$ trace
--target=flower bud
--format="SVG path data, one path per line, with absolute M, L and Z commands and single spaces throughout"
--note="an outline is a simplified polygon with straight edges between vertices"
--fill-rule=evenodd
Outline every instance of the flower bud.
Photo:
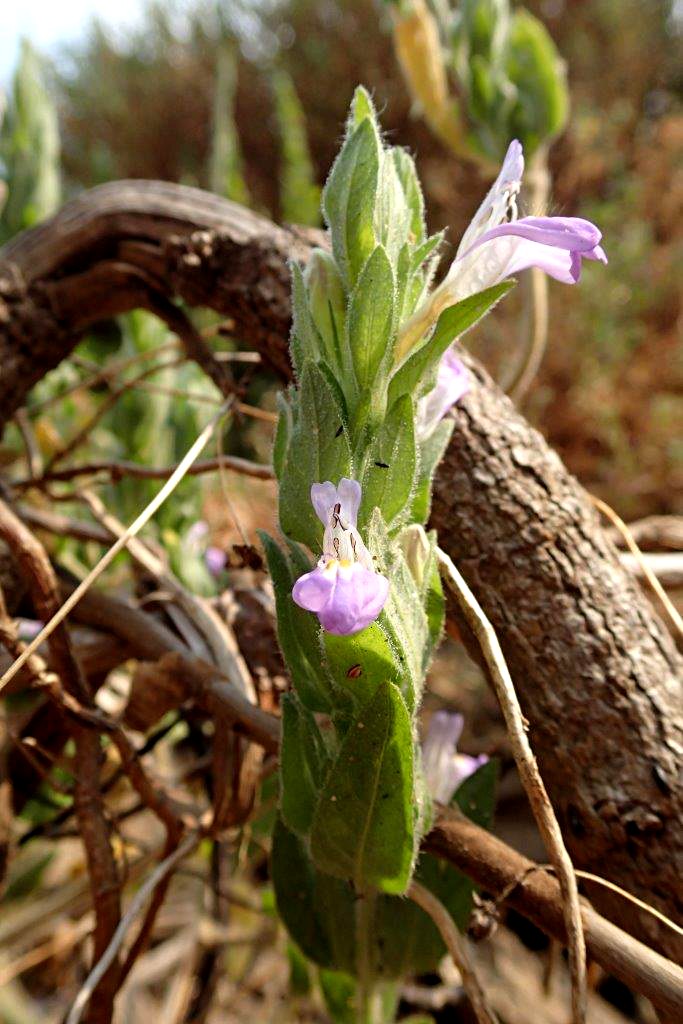
M 418 104 L 432 130 L 457 152 L 463 147 L 463 130 L 456 112 L 455 101 L 450 98 L 444 59 L 437 22 L 424 0 L 412 0 L 409 11 L 405 13 L 395 8 L 393 12 L 394 45 L 397 58 L 413 101 Z
M 418 524 L 411 524 L 402 531 L 399 538 L 399 543 L 412 576 L 419 588 L 423 587 L 425 567 L 430 555 L 430 545 L 424 528 Z

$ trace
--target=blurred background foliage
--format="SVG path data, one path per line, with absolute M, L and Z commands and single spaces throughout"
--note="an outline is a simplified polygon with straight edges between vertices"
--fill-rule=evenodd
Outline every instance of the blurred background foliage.
M 206 187 L 283 220 L 317 224 L 319 187 L 335 155 L 351 90 L 359 80 L 370 86 L 390 139 L 412 149 L 425 189 L 431 230 L 449 226 L 448 238 L 456 243 L 486 187 L 485 173 L 446 150 L 417 116 L 398 68 L 391 37 L 391 4 L 354 0 L 233 0 L 229 2 L 187 1 L 148 4 L 140 28 L 113 33 L 96 20 L 85 37 L 43 72 L 45 88 L 36 73 L 37 56 L 26 46 L 2 129 L 2 159 L 31 150 L 41 171 L 27 195 L 24 184 L 13 185 L 1 222 L 4 237 L 50 212 L 58 202 L 60 177 L 65 196 L 107 180 L 128 177 L 158 178 Z M 680 282 L 683 248 L 678 227 L 683 197 L 680 30 L 673 3 L 653 0 L 530 0 L 528 21 L 511 11 L 515 25 L 553 39 L 565 62 L 572 103 L 568 126 L 550 150 L 551 212 L 588 216 L 602 227 L 611 264 L 605 269 L 589 268 L 578 289 L 551 286 L 551 344 L 525 410 L 584 483 L 630 518 L 656 512 L 681 511 L 683 485 L 683 351 L 680 340 Z M 525 331 L 519 297 L 502 306 L 470 343 L 503 382 L 520 356 Z M 462 4 L 458 22 L 445 0 L 435 0 L 434 10 L 451 18 L 461 100 L 472 111 L 472 61 L 463 64 L 462 21 L 473 8 L 509 8 L 500 0 Z M 484 30 L 469 47 L 488 60 L 495 42 Z M 31 92 L 47 88 L 51 103 L 29 102 Z M 60 117 L 61 161 L 58 157 L 52 106 Z M 126 350 L 132 328 L 125 323 L 116 342 Z M 492 156 L 495 147 L 481 130 L 478 144 Z M 102 423 L 134 413 L 123 406 Z M 164 424 L 178 412 L 167 401 Z M 233 432 L 233 443 L 245 445 L 239 431 Z

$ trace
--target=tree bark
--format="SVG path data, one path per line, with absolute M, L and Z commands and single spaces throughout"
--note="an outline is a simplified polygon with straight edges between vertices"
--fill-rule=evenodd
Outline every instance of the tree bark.
M 682 660 L 666 630 L 601 528 L 589 498 L 555 455 L 475 362 L 471 360 L 473 388 L 456 409 L 456 432 L 437 476 L 432 520 L 443 547 L 457 563 L 497 631 L 530 724 L 530 737 L 576 865 L 608 878 L 680 921 L 682 914 L 683 822 L 680 777 L 683 754 Z M 156 182 L 122 182 L 105 185 L 71 202 L 51 221 L 19 236 L 0 251 L 0 429 L 23 403 L 30 388 L 73 349 L 83 331 L 98 320 L 139 306 L 157 311 L 161 300 L 175 299 L 213 309 L 234 320 L 234 334 L 248 341 L 283 379 L 290 375 L 286 346 L 290 320 L 288 259 L 305 259 L 313 243 L 325 244 L 321 233 L 277 226 L 239 206 L 190 188 Z M 683 959 L 680 939 L 623 900 L 595 886 L 591 899 L 624 927 L 674 958 Z

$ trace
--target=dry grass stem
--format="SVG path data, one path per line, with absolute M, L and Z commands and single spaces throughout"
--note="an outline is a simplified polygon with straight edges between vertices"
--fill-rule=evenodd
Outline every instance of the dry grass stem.
M 105 507 L 98 496 L 84 489 L 80 494 L 100 523 L 121 539 L 125 537 L 125 546 L 135 560 L 150 572 L 162 586 L 171 592 L 193 625 L 204 639 L 211 654 L 211 659 L 216 668 L 227 677 L 238 690 L 248 696 L 250 700 L 255 701 L 255 691 L 252 679 L 230 626 L 221 619 L 207 601 L 189 592 L 161 561 L 143 542 L 132 536 L 126 537 L 126 529 Z
M 572 983 L 572 1002 L 573 1024 L 584 1024 L 586 1011 L 586 977 L 585 944 L 577 883 L 572 863 L 566 850 L 559 826 L 527 737 L 524 720 L 512 680 L 495 632 L 466 582 L 448 555 L 437 548 L 439 561 L 448 587 L 456 598 L 463 614 L 481 647 L 504 717 L 517 767 L 545 845 L 556 871 L 563 898 L 563 911 L 567 933 Z
M 646 579 L 663 606 L 677 632 L 683 637 L 683 619 L 668 596 L 659 580 L 644 557 L 628 526 L 621 518 L 607 503 L 592 494 L 591 499 L 598 510 L 610 520 L 623 538 L 627 546 L 637 561 Z
M 91 995 L 106 972 L 117 956 L 129 930 L 144 907 L 147 900 L 178 863 L 195 849 L 199 842 L 200 836 L 195 832 L 185 838 L 174 851 L 161 861 L 141 885 L 119 923 L 105 952 L 91 971 L 76 997 L 66 1020 L 66 1024 L 78 1024 Z
M 407 895 L 428 914 L 438 929 L 453 961 L 461 977 L 464 990 L 468 998 L 479 1024 L 498 1024 L 498 1019 L 489 1004 L 477 975 L 468 950 L 466 940 L 459 932 L 446 908 L 434 894 L 416 881 L 412 881 L 408 890 Z

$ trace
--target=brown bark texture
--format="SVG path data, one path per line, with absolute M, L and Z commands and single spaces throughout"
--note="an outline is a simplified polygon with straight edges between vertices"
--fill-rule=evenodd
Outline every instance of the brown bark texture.
M 683 757 L 683 662 L 666 629 L 602 530 L 589 498 L 554 454 L 476 363 L 469 359 L 474 385 L 456 410 L 456 430 L 437 477 L 432 520 L 444 549 L 457 563 L 497 631 L 530 726 L 530 737 L 575 864 L 608 878 L 681 922 L 683 915 L 683 799 L 680 782 Z M 172 299 L 213 309 L 234 321 L 234 334 L 255 348 L 283 379 L 291 374 L 286 352 L 290 317 L 288 259 L 305 260 L 312 244 L 325 244 L 320 232 L 280 227 L 232 203 L 187 187 L 147 181 L 111 183 L 73 200 L 51 221 L 17 237 L 0 252 L 0 429 L 23 403 L 30 388 L 73 349 L 84 329 L 101 319 L 139 306 L 156 312 Z M 590 898 L 624 927 L 678 960 L 683 959 L 680 938 L 620 898 L 594 887 Z

